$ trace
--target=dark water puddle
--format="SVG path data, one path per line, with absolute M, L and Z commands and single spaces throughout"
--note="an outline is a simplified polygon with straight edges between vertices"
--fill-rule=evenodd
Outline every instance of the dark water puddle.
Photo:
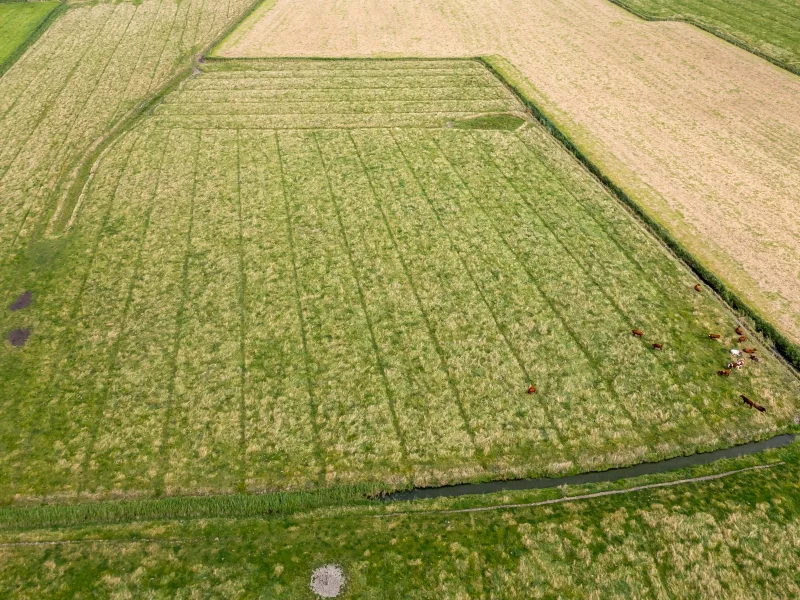
M 522 479 L 446 486 L 435 488 L 419 488 L 408 491 L 393 493 L 382 498 L 386 501 L 403 501 L 444 497 L 454 497 L 475 494 L 485 494 L 506 491 L 552 488 L 564 485 L 574 485 L 615 481 L 623 479 L 665 472 L 687 467 L 701 465 L 727 458 L 734 458 L 788 445 L 793 442 L 796 436 L 792 434 L 782 434 L 766 440 L 744 444 L 725 449 L 673 458 L 653 463 L 644 463 L 633 466 L 555 478 Z

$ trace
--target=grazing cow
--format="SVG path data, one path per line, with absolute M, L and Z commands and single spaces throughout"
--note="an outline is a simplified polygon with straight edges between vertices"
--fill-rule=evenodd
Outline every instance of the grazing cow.
M 644 336 L 642 331 L 637 329 L 633 329 L 632 332 L 633 336 L 640 337 Z
M 747 337 L 743 335 L 741 335 L 738 339 L 738 340 L 740 343 L 746 341 Z
M 536 387 L 532 385 L 527 389 L 527 393 L 529 394 L 532 394 L 536 392 Z
M 652 346 L 653 349 L 661 350 L 663 349 L 663 345 L 660 343 L 653 343 Z
M 759 357 L 754 355 L 750 355 L 749 358 L 755 362 L 760 362 L 760 361 Z
M 743 348 L 742 350 L 746 353 L 751 355 L 756 353 L 756 348 Z
M 742 335 L 743 334 L 743 330 L 742 330 L 741 326 L 737 326 L 735 330 L 735 331 L 738 335 Z
M 730 374 L 730 370 L 725 369 L 723 370 L 718 370 L 718 375 L 723 376 L 729 376 Z
M 702 291 L 701 290 L 701 288 L 700 284 L 696 284 L 694 287 L 694 289 L 698 292 Z
M 742 393 L 741 397 L 745 403 L 761 412 L 766 412 L 766 408 L 756 403 L 743 394 Z
M 720 334 L 711 333 L 708 337 L 711 339 L 718 339 L 721 337 Z

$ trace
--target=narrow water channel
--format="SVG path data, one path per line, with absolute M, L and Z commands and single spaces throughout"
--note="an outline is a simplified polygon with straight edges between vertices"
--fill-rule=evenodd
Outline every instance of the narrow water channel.
M 740 445 L 724 449 L 674 458 L 652 463 L 644 463 L 632 466 L 556 478 L 545 478 L 510 480 L 427 488 L 421 488 L 395 493 L 382 498 L 386 501 L 403 501 L 444 497 L 452 497 L 475 494 L 484 494 L 504 491 L 551 488 L 563 485 L 573 485 L 614 481 L 622 479 L 665 472 L 681 468 L 705 464 L 726 458 L 734 458 L 788 445 L 793 442 L 796 436 L 792 434 L 782 434 L 769 439 Z

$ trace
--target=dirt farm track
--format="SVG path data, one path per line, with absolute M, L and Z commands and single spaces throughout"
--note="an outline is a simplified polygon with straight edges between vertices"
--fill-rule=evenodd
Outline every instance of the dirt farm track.
M 402 1 L 350 0 L 283 0 L 262 6 L 216 52 L 222 56 L 438 56 L 501 55 L 531 84 L 526 91 L 605 172 L 666 226 L 693 253 L 796 342 L 800 338 L 800 217 L 794 208 L 800 200 L 800 78 L 685 23 L 646 23 L 605 0 L 502 0 L 490 3 L 473 0 Z

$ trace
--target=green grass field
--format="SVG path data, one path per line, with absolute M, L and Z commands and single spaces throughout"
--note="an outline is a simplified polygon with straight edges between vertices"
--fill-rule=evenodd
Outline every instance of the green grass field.
M 792 428 L 798 412 L 798 380 L 754 339 L 761 359 L 729 377 L 718 377 L 736 343 L 735 319 L 713 295 L 694 291 L 695 280 L 540 127 L 511 118 L 524 116 L 516 99 L 476 61 L 236 61 L 208 63 L 110 146 L 72 210 L 57 225 L 55 235 L 32 244 L 5 275 L 3 293 L 8 303 L 29 287 L 35 302 L 27 311 L 2 313 L 3 331 L 24 325 L 33 331 L 25 348 L 3 347 L 0 359 L 5 392 L 0 423 L 0 498 L 5 502 L 305 489 L 353 484 L 378 484 L 387 488 L 599 469 L 734 444 Z M 742 406 L 742 392 L 768 407 L 765 415 Z M 646 331 L 643 340 L 630 335 L 633 327 Z
M 0 67 L 26 40 L 59 4 L 58 2 L 13 2 L 9 3 L 0 3 Z
M 251 515 L 235 519 L 225 510 L 200 520 L 162 519 L 104 525 L 89 523 L 58 527 L 7 526 L 4 513 L 0 515 L 0 588 L 14 598 L 134 597 L 161 598 L 317 598 L 307 588 L 312 570 L 325 563 L 341 564 L 348 579 L 342 598 L 492 598 L 503 599 L 560 598 L 770 599 L 800 596 L 797 573 L 800 524 L 798 444 L 781 450 L 677 473 L 618 483 L 398 504 L 324 508 L 280 516 Z M 725 473 L 732 473 L 717 479 L 580 499 L 575 496 Z M 571 501 L 539 506 L 502 507 L 509 504 L 526 504 L 566 498 Z M 431 512 L 483 507 L 481 512 Z M 770 468 L 739 471 L 763 463 Z
M 788 67 L 796 72 L 800 72 L 800 4 L 791 0 L 613 0 L 619 4 L 649 18 L 668 19 L 684 19 L 702 26 L 710 31 L 734 40 L 745 47 L 756 51 Z

